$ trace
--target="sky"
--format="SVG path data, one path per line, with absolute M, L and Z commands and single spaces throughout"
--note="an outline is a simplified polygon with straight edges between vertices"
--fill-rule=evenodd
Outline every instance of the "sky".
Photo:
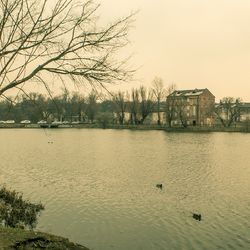
M 126 53 L 133 55 L 130 62 L 134 68 L 138 68 L 133 82 L 122 84 L 114 88 L 127 89 L 141 85 L 150 86 L 155 76 L 162 78 L 165 84 L 175 83 L 178 89 L 208 88 L 214 94 L 218 100 L 226 96 L 240 97 L 245 101 L 250 101 L 250 0 L 130 0 L 100 0 L 101 6 L 99 10 L 101 20 L 108 22 L 127 15 L 134 11 L 140 10 L 129 34 L 129 39 L 131 43 L 126 47 Z

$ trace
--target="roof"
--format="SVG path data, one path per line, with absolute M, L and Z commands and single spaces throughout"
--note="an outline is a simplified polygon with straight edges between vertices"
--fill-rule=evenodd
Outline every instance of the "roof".
M 209 91 L 211 93 L 207 88 L 203 89 L 199 89 L 183 90 L 176 90 L 168 96 L 183 96 L 188 97 L 195 96 L 199 96 L 205 92 L 205 91 Z

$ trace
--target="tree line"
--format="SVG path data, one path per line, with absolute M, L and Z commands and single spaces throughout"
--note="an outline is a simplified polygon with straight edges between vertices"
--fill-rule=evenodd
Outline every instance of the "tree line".
M 157 124 L 161 125 L 166 123 L 170 127 L 175 114 L 181 122 L 181 126 L 187 127 L 187 120 L 184 108 L 180 105 L 175 105 L 174 100 L 171 106 L 166 103 L 166 96 L 175 90 L 175 84 L 165 86 L 161 78 L 156 77 L 153 81 L 151 87 L 140 86 L 139 88 L 134 88 L 129 91 L 121 91 L 110 93 L 105 95 L 93 90 L 85 96 L 77 92 L 70 92 L 66 89 L 59 95 L 52 98 L 48 96 L 35 92 L 28 94 L 26 93 L 19 96 L 15 101 L 5 100 L 0 102 L 0 120 L 14 120 L 19 123 L 22 120 L 30 120 L 33 124 L 41 120 L 45 120 L 50 122 L 54 120 L 71 122 L 76 121 L 88 123 L 93 123 L 97 122 L 105 124 L 110 123 L 123 125 L 128 124 L 135 124 L 133 125 L 145 124 L 148 118 L 153 111 L 157 117 Z M 242 110 L 242 104 L 239 98 L 225 97 L 208 112 L 213 112 L 218 122 L 225 127 L 229 127 L 239 121 Z M 161 117 L 161 113 L 165 113 L 165 118 Z
M 162 79 L 156 77 L 152 83 L 152 87 L 148 88 L 141 86 L 138 88 L 134 88 L 130 91 L 120 91 L 107 94 L 101 94 L 97 91 L 93 90 L 85 96 L 77 92 L 70 92 L 65 88 L 61 94 L 52 98 L 43 94 L 34 92 L 29 94 L 24 93 L 19 96 L 13 102 L 9 97 L 9 100 L 4 100 L 0 102 L 0 120 L 11 120 L 19 121 L 27 119 L 34 123 L 42 119 L 47 120 L 51 119 L 61 121 L 65 121 L 66 120 L 70 122 L 75 121 L 88 122 L 92 123 L 103 118 L 111 120 L 121 125 L 125 124 L 125 114 L 129 112 L 129 124 L 143 124 L 150 113 L 154 111 L 158 113 L 158 125 L 162 124 L 160 113 L 165 102 L 168 90 L 164 85 Z

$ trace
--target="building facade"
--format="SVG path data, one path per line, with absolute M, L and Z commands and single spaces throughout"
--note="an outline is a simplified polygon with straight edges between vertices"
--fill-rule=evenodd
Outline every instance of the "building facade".
M 166 119 L 169 126 L 181 126 L 185 127 L 190 126 L 210 126 L 214 125 L 215 119 L 214 110 L 215 100 L 215 96 L 207 89 L 195 89 L 193 90 L 177 90 L 172 93 L 167 97 L 166 106 L 167 106 L 166 111 Z

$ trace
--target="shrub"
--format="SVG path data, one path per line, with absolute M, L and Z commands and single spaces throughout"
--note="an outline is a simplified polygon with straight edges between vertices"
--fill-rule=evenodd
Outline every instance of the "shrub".
M 102 127 L 103 128 L 105 129 L 107 126 L 113 122 L 113 117 L 112 113 L 104 112 L 100 113 L 99 113 L 97 117 L 98 125 L 99 123 Z
M 25 228 L 29 228 L 31 229 L 35 227 L 37 223 L 37 218 L 41 211 L 44 210 L 44 206 L 41 203 L 37 204 L 31 203 L 27 200 L 23 200 L 22 194 L 15 191 L 7 190 L 6 187 L 1 187 L 0 190 L 0 223 L 4 226 L 12 227 L 14 228 L 18 227 Z

